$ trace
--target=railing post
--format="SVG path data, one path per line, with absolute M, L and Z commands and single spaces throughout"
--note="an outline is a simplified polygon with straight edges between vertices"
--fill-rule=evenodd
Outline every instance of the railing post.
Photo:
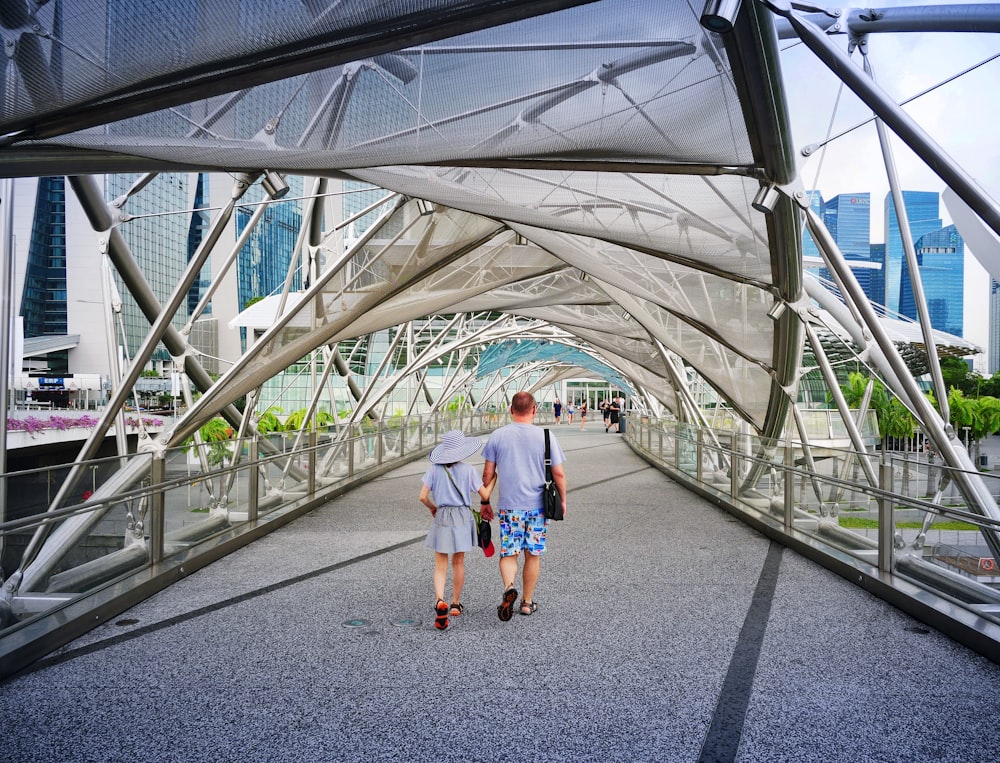
M 695 474 L 697 482 L 702 483 L 703 481 L 703 430 L 699 427 L 697 431 L 696 448 L 696 461 Z
M 348 477 L 354 477 L 355 452 L 355 446 L 356 438 L 353 433 L 349 437 L 347 444 L 348 458 Z
M 311 497 L 315 494 L 316 486 L 316 465 L 317 461 L 316 457 L 317 439 L 317 431 L 314 429 L 309 432 L 308 448 L 309 446 L 308 457 L 308 493 Z
M 155 565 L 163 561 L 164 554 L 165 522 L 165 497 L 162 486 L 166 475 L 166 462 L 163 453 L 154 453 L 151 466 L 150 521 L 150 544 L 149 549 L 150 563 Z
M 879 471 L 879 483 L 880 493 L 878 499 L 879 522 L 878 529 L 878 564 L 880 571 L 891 572 L 893 567 L 894 539 L 893 501 L 891 495 L 893 482 L 891 462 L 883 451 L 880 456 Z
M 740 439 L 738 434 L 735 430 L 731 435 L 730 460 L 730 493 L 731 497 L 735 502 L 738 498 L 739 488 L 739 458 L 738 456 Z
M 680 471 L 680 458 L 681 444 L 680 429 L 681 425 L 679 421 L 674 423 L 674 465 L 677 470 Z
M 794 490 L 794 452 L 790 428 L 786 428 L 785 450 L 783 475 L 784 489 L 783 503 L 785 532 L 790 532 L 793 528 Z
M 375 431 L 375 435 L 376 465 L 381 466 L 383 462 L 385 431 L 384 423 L 380 420 Z
M 251 467 L 248 476 L 248 499 L 247 516 L 248 522 L 253 522 L 257 520 L 259 515 L 259 463 L 258 436 L 255 435 L 249 442 L 249 460 Z

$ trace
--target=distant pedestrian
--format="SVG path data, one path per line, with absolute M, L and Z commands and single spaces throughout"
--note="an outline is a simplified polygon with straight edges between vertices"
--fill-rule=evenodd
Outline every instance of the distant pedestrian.
M 581 425 L 579 430 L 584 431 L 585 427 L 587 414 L 588 410 L 588 406 L 587 401 L 583 401 L 581 405 L 579 411 Z
M 609 407 L 609 426 L 613 427 L 613 431 L 617 433 L 619 430 L 619 418 L 621 410 L 618 397 L 613 397 Z M 609 430 L 606 426 L 606 432 Z
M 575 409 L 575 405 L 573 401 L 570 401 L 567 406 L 567 423 L 571 426 L 573 423 L 574 413 Z
M 603 422 L 606 433 L 608 432 L 610 425 L 610 401 L 607 399 L 603 399 L 600 406 L 601 409 Z
M 419 500 L 430 510 L 433 520 L 424 545 L 436 551 L 433 581 L 436 599 L 435 609 L 435 627 L 442 630 L 448 627 L 449 618 L 461 615 L 464 609 L 461 599 L 465 576 L 464 555 L 477 546 L 476 522 L 471 510 L 469 499 L 471 493 L 478 492 L 482 502 L 481 517 L 492 521 L 493 513 L 488 503 L 496 481 L 495 476 L 485 487 L 473 465 L 464 463 L 464 459 L 479 451 L 483 444 L 480 439 L 467 437 L 460 430 L 452 430 L 445 433 L 430 455 L 432 465 L 423 476 Z M 449 604 L 444 597 L 450 556 L 452 571 L 452 595 Z
M 558 397 L 553 404 L 553 409 L 554 417 L 556 425 L 561 424 L 562 405 Z

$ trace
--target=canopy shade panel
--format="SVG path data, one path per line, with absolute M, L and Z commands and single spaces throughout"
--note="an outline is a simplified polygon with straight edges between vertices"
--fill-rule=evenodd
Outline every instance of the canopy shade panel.
M 15 51 L 7 59 L 0 119 L 3 159 L 12 174 L 41 174 L 56 161 L 62 173 L 204 168 L 244 174 L 251 183 L 261 170 L 360 180 L 406 197 L 349 252 L 320 251 L 319 273 L 304 293 L 271 298 L 231 323 L 261 330 L 261 339 L 196 406 L 203 417 L 317 348 L 429 316 L 459 313 L 506 313 L 563 331 L 632 385 L 665 402 L 675 399 L 663 351 L 676 352 L 759 430 L 779 427 L 797 371 L 798 328 L 791 314 L 778 322 L 768 317 L 776 299 L 799 299 L 798 209 L 786 198 L 774 207 L 754 205 L 763 185 L 787 182 L 792 174 L 772 17 L 757 4 L 748 4 L 734 35 L 709 33 L 700 23 L 701 8 L 680 0 L 604 0 L 600 2 L 486 0 L 309 2 L 277 6 L 240 0 L 193 0 L 145 4 L 141 10 L 116 0 L 67 0 L 21 9 L 0 20 Z

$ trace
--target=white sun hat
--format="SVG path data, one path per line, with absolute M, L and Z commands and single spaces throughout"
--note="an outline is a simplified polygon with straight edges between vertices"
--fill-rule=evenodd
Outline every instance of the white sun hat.
M 461 430 L 452 430 L 442 434 L 441 443 L 432 450 L 429 457 L 430 461 L 437 464 L 449 464 L 461 461 L 477 452 L 482 447 L 483 443 L 479 438 L 466 437 Z

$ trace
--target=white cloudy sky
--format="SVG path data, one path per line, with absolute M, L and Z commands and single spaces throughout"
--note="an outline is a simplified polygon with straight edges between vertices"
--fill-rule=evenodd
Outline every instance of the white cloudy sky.
M 913 102 L 905 108 L 927 133 L 993 197 L 1000 197 L 1000 62 L 999 58 Z M 870 35 L 868 55 L 878 82 L 896 101 L 903 100 L 1000 52 L 1000 34 L 911 33 Z M 870 117 L 871 113 L 845 86 L 837 102 L 839 81 L 805 46 L 786 39 L 781 44 L 794 137 L 797 147 L 819 142 Z M 844 193 L 869 191 L 872 196 L 872 242 L 884 242 L 882 202 L 889 188 L 874 126 L 870 124 L 830 143 L 827 149 L 807 159 L 799 155 L 801 177 L 805 186 L 819 188 L 826 199 Z M 989 277 L 972 254 L 967 254 L 965 337 L 987 349 Z M 904 189 L 942 191 L 946 184 L 898 139 L 892 139 L 896 164 Z M 889 0 L 874 7 L 926 4 Z M 846 50 L 846 35 L 831 38 Z M 946 224 L 952 222 L 943 203 L 940 212 Z M 985 354 L 976 363 L 985 371 Z M 958 5 L 947 0 L 939 5 Z M 854 58 L 861 65 L 860 55 L 856 52 Z

